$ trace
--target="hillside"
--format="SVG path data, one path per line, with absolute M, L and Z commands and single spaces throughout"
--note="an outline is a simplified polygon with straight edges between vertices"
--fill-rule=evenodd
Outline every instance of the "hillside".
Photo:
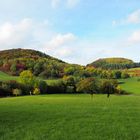
M 55 58 L 41 52 L 35 50 L 25 49 L 10 49 L 12 50 L 8 50 L 0 51 L 0 71 L 2 71 L 12 75 L 19 75 L 21 71 L 25 70 L 29 70 L 33 71 L 33 72 L 36 76 L 40 76 L 39 75 L 46 78 L 49 77 L 61 77 L 61 76 L 63 73 L 63 69 L 66 65 L 70 65 L 60 60 Z
M 31 58 L 36 60 L 37 59 L 42 58 L 46 58 L 51 60 L 55 60 L 59 62 L 63 62 L 63 61 L 50 56 L 46 54 L 39 51 L 28 49 L 22 49 L 18 48 L 20 49 L 13 49 L 0 51 L 0 60 L 18 59 L 23 58 L 31 59 Z
M 135 64 L 132 60 L 124 58 L 105 58 L 103 59 L 99 59 L 95 61 L 90 64 L 86 65 L 88 66 L 92 66 L 96 68 L 111 69 L 122 69 L 131 68 L 135 67 Z

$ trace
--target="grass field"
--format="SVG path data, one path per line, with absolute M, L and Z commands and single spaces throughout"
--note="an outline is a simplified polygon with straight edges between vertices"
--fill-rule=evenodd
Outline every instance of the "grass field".
M 6 81 L 13 80 L 17 80 L 18 78 L 19 77 L 13 76 L 11 76 L 5 73 L 0 71 L 0 81 Z
M 17 76 L 11 76 L 5 73 L 0 71 L 0 81 L 5 81 L 14 80 L 18 80 L 20 78 Z M 45 81 L 49 84 L 51 84 L 58 81 L 60 79 L 49 79 Z
M 132 78 L 120 80 L 118 80 L 124 83 L 121 84 L 121 88 L 130 93 L 140 95 L 140 81 L 137 80 L 140 78 L 136 77 L 134 77 Z
M 90 97 L 90 95 L 48 95 L 44 96 L 31 96 L 11 98 L 6 98 L 0 99 L 0 140 L 140 140 L 140 96 L 111 96 L 110 99 L 106 98 L 106 95 L 98 95 L 94 96 L 93 101 Z

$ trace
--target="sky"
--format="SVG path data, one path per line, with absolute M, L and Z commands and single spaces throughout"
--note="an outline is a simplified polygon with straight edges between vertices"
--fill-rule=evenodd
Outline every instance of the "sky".
M 4 0 L 0 0 L 0 50 L 18 48 L 33 49 L 41 51 L 47 54 L 58 58 L 70 63 L 75 63 L 85 65 L 92 62 L 97 59 L 101 58 L 110 57 L 123 57 L 131 59 L 137 62 L 140 61 L 140 0 Z

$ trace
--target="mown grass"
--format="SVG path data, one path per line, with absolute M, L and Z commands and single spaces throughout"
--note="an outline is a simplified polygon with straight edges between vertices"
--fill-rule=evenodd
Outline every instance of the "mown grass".
M 126 91 L 130 93 L 140 95 L 140 81 L 137 80 L 140 78 L 136 77 L 133 77 L 131 78 L 118 80 L 123 84 L 120 84 L 121 88 Z
M 31 96 L 11 98 L 6 98 L 0 99 L 0 139 L 3 140 L 65 140 L 140 140 L 140 96 L 116 96 L 112 95 L 109 99 L 104 95 L 98 95 L 94 96 L 93 101 L 90 97 L 90 95 L 48 95 L 44 96 Z

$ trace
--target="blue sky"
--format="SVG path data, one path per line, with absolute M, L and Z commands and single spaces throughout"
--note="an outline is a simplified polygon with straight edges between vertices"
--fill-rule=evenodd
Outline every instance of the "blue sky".
M 36 49 L 63 60 L 71 63 L 86 64 L 95 60 L 99 58 L 108 57 L 126 57 L 134 60 L 135 61 L 140 61 L 139 53 L 140 51 L 140 1 L 138 0 L 82 0 L 7 0 L 3 1 L 0 1 L 0 50 L 6 49 L 17 48 L 25 48 Z

